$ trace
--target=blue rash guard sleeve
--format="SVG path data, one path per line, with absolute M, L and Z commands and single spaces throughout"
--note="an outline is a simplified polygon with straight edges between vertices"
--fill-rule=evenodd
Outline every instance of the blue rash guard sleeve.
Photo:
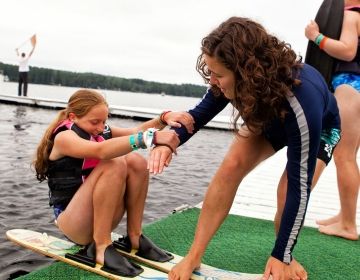
M 188 140 L 198 131 L 203 127 L 220 112 L 224 109 L 229 102 L 230 101 L 221 95 L 217 97 L 213 93 L 209 88 L 206 93 L 203 97 L 201 101 L 196 105 L 196 107 L 188 111 L 191 114 L 195 121 L 194 126 L 194 133 L 188 133 L 184 125 L 179 128 L 172 128 L 179 136 L 180 141 L 180 145 L 184 144 Z
M 285 263 L 290 263 L 292 259 L 292 251 L 296 243 L 298 235 L 303 224 L 310 194 L 310 189 L 315 166 L 317 153 L 320 141 L 321 123 L 322 114 L 317 110 L 313 110 L 314 114 L 310 116 L 312 120 L 308 120 L 307 112 L 304 111 L 298 99 L 294 96 L 288 99 L 292 108 L 285 121 L 285 132 L 288 138 L 287 161 L 286 169 L 288 180 L 286 200 L 281 221 L 279 232 L 271 255 L 276 258 Z
M 321 134 L 321 130 L 329 125 L 336 128 L 339 127 L 338 120 L 338 111 L 333 102 L 334 98 L 328 91 L 325 83 L 319 73 L 315 72 L 307 66 L 304 66 L 301 77 L 302 85 L 295 90 L 293 95 L 288 97 L 288 113 L 285 119 L 284 126 L 285 133 L 287 140 L 287 162 L 286 169 L 288 180 L 287 192 L 285 205 L 278 235 L 271 255 L 281 261 L 289 264 L 292 259 L 292 252 L 297 240 L 297 238 L 303 224 L 310 195 L 311 186 L 315 168 L 317 155 L 319 147 Z M 331 117 L 327 117 L 329 113 Z

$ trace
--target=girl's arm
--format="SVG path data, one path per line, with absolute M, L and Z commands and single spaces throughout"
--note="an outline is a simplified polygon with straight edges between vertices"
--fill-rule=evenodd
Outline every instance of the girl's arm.
M 358 43 L 358 27 L 359 16 L 358 12 L 350 11 L 345 11 L 340 39 L 338 40 L 327 38 L 321 39 L 326 41 L 318 46 L 329 55 L 335 58 L 345 61 L 351 61 L 355 56 L 357 51 Z M 306 27 L 305 31 L 305 35 L 308 39 L 313 41 L 317 38 L 320 33 L 318 25 L 314 21 L 310 21 L 312 22 Z
M 120 137 L 128 135 L 134 134 L 140 131 L 144 131 L 148 129 L 149 128 L 163 129 L 166 125 L 162 123 L 161 124 L 160 117 L 159 117 L 152 119 L 143 123 L 138 126 L 130 128 L 124 128 L 111 126 L 112 136 L 115 137 Z
M 191 116 L 186 112 L 178 112 L 164 111 L 160 116 L 151 120 L 147 121 L 143 123 L 138 126 L 131 128 L 125 128 L 115 127 L 111 126 L 112 136 L 115 137 L 119 137 L 136 133 L 140 131 L 144 131 L 150 128 L 155 128 L 161 130 L 168 125 L 174 127 L 184 127 L 190 134 L 194 128 L 193 124 L 194 122 Z M 166 115 L 166 120 L 165 118 Z
M 51 153 L 49 159 L 54 160 L 61 158 L 65 156 L 70 156 L 76 158 L 80 158 L 109 159 L 124 155 L 139 148 L 147 148 L 152 145 L 155 138 L 155 135 L 151 138 L 148 132 L 140 133 L 135 133 L 130 135 L 115 137 L 102 142 L 98 142 L 86 140 L 78 136 L 74 131 L 67 130 L 57 134 L 54 140 L 54 145 Z M 175 152 L 179 142 L 178 138 L 175 132 L 171 131 L 164 131 L 160 132 L 156 132 L 156 141 L 158 145 L 169 143 L 168 145 L 171 150 Z M 135 144 L 136 148 L 132 148 Z
M 130 136 L 126 136 L 113 138 L 102 142 L 97 142 L 86 140 L 78 136 L 75 132 L 68 130 L 58 133 L 54 140 L 54 145 L 51 153 L 49 159 L 54 160 L 67 156 L 78 158 L 110 159 L 116 157 L 124 155 L 132 151 L 132 148 L 130 144 Z

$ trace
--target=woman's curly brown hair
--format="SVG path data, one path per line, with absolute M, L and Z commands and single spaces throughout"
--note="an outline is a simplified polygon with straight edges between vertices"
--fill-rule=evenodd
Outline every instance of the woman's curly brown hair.
M 301 68 L 301 57 L 298 58 L 294 51 L 291 49 L 290 45 L 267 33 L 265 29 L 259 24 L 247 18 L 233 17 L 223 23 L 202 40 L 202 44 L 201 49 L 202 53 L 198 58 L 196 69 L 208 84 L 210 81 L 210 72 L 207 67 L 204 60 L 204 54 L 215 58 L 228 69 L 234 73 L 235 81 L 235 97 L 231 102 L 238 111 L 234 119 L 234 129 L 237 130 L 237 121 L 241 117 L 245 124 L 252 132 L 260 133 L 266 124 L 270 121 L 276 118 L 284 119 L 286 113 L 285 104 L 287 95 L 291 94 L 291 89 L 293 85 L 297 85 L 301 82 L 294 78 L 297 69 Z M 221 94 L 220 89 L 215 85 L 211 85 L 214 94 Z

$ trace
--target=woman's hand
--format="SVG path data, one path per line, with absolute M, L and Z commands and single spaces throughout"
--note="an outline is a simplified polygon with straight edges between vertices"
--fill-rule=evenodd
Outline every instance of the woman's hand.
M 189 255 L 186 256 L 176 265 L 172 268 L 168 275 L 168 279 L 173 280 L 189 280 L 194 270 L 200 266 L 200 261 L 194 261 L 190 259 Z
M 166 130 L 168 131 L 156 131 L 154 137 L 153 144 L 156 146 L 168 146 L 171 151 L 176 154 L 176 149 L 178 146 L 180 142 L 179 138 L 175 131 L 171 130 Z
M 301 264 L 298 262 L 293 258 L 293 259 L 290 264 L 285 267 L 285 279 L 300 280 L 307 280 L 307 273 Z
M 194 120 L 192 116 L 187 112 L 169 112 L 164 115 L 163 120 L 170 126 L 174 127 L 178 127 L 185 126 L 186 129 L 188 133 L 193 133 L 194 127 Z
M 310 40 L 314 42 L 316 38 L 319 34 L 319 27 L 317 23 L 313 20 L 311 20 L 311 22 L 306 26 L 305 31 L 305 36 Z
M 262 280 L 268 280 L 272 279 L 273 280 L 285 280 L 285 269 L 287 265 L 279 260 L 273 257 L 269 257 L 269 258 L 266 265 L 264 274 L 263 275 Z

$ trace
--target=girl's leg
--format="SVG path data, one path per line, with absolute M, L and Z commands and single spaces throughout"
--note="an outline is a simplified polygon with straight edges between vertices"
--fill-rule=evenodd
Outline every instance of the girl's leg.
M 356 159 L 360 141 L 360 94 L 354 89 L 346 84 L 337 88 L 335 94 L 340 112 L 342 128 L 342 137 L 337 147 L 334 152 L 334 158 L 337 170 L 337 175 L 341 209 L 339 214 L 327 220 L 319 221 L 319 224 L 322 224 L 319 229 L 323 234 L 334 235 L 353 240 L 357 240 L 358 236 L 356 222 L 356 212 L 360 181 L 359 168 L 357 164 Z
M 147 161 L 139 154 L 135 153 L 131 153 L 125 156 L 128 170 L 126 184 L 127 185 L 125 195 L 125 205 L 127 213 L 127 232 L 131 242 L 132 248 L 137 249 L 139 246 L 139 238 L 142 232 L 142 225 L 143 215 L 148 188 L 149 182 L 149 172 L 147 169 Z
M 104 251 L 111 242 L 111 233 L 114 224 L 118 223 L 124 212 L 124 196 L 126 183 L 127 171 L 126 161 L 124 157 L 103 161 L 94 169 L 84 183 L 77 192 L 63 213 L 58 216 L 58 226 L 68 238 L 79 244 L 88 244 L 94 240 L 96 244 L 97 262 L 102 264 L 104 260 Z

